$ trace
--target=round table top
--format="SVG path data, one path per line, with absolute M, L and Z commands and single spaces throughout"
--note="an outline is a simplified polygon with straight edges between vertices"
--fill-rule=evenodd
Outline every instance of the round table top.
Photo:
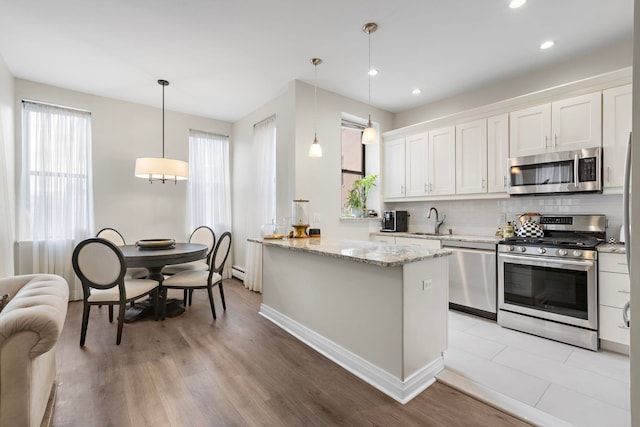
M 176 264 L 200 260 L 206 258 L 208 247 L 202 244 L 186 243 L 176 243 L 173 248 L 163 249 L 141 249 L 134 245 L 125 245 L 120 247 L 125 259 L 127 267 L 143 267 L 147 268 L 154 267 L 163 267 L 166 265 Z

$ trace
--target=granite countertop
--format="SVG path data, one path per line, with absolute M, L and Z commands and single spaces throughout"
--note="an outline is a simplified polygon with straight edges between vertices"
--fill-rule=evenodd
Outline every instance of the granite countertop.
M 597 248 L 598 252 L 607 253 L 617 253 L 624 254 L 626 253 L 625 246 L 624 244 L 618 243 L 612 245 L 608 243 L 601 243 Z
M 437 257 L 450 255 L 452 251 L 444 249 L 427 249 L 412 245 L 394 245 L 377 242 L 353 240 L 324 240 L 320 238 L 302 238 L 300 239 L 281 239 L 277 240 L 257 239 L 247 239 L 253 242 L 261 243 L 265 246 L 275 246 L 290 250 L 306 252 L 334 258 L 346 259 L 384 267 L 392 267 L 401 266 L 408 263 L 420 261 Z
M 385 232 L 380 231 L 376 232 L 371 232 L 372 235 L 399 237 L 406 237 L 420 239 L 440 240 L 457 241 L 462 241 L 484 243 L 499 243 L 503 238 L 496 236 L 486 236 L 455 234 L 440 234 L 436 235 L 428 234 L 417 234 L 410 232 Z

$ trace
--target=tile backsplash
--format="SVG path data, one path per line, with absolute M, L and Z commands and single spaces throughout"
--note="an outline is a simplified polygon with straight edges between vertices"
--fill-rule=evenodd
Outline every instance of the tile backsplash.
M 428 210 L 433 206 L 437 209 L 440 219 L 446 214 L 446 220 L 440 228 L 440 234 L 446 234 L 450 228 L 454 234 L 491 235 L 495 234 L 496 230 L 508 221 L 515 221 L 519 215 L 525 212 L 538 212 L 544 214 L 602 214 L 606 216 L 608 224 L 607 231 L 607 238 L 612 236 L 618 239 L 619 229 L 622 223 L 622 196 L 618 194 L 611 195 L 595 194 L 579 194 L 581 195 L 535 196 L 512 197 L 501 199 L 457 200 L 426 202 L 418 202 L 386 203 L 384 210 L 406 210 L 410 213 L 409 222 L 409 231 L 426 231 L 429 221 L 433 221 L 434 214 L 430 220 L 426 218 Z

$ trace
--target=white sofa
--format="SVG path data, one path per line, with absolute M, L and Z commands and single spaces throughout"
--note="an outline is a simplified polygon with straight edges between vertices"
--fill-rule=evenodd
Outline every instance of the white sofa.
M 69 290 L 67 282 L 60 276 L 45 274 L 33 274 L 3 278 L 0 278 L 0 297 L 5 294 L 9 294 L 9 301 L 0 313 L 0 427 L 19 426 L 40 427 L 53 389 L 56 372 L 54 349 L 63 327 L 67 310 Z

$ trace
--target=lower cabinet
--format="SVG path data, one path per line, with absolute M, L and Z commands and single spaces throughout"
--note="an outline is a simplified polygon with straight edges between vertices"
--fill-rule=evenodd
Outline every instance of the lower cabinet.
M 627 351 L 630 344 L 630 329 L 623 323 L 622 309 L 630 297 L 630 283 L 627 266 L 626 255 L 618 253 L 604 253 L 600 252 L 599 257 L 598 294 L 599 306 L 599 337 L 601 341 L 601 346 L 607 348 L 607 342 L 623 346 L 623 350 Z

